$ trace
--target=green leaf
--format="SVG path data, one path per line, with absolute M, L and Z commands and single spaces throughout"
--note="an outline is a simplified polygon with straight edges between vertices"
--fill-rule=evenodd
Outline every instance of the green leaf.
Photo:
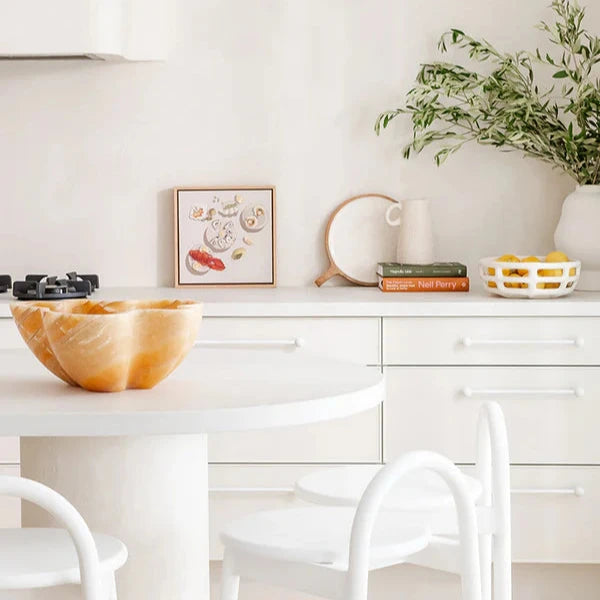
M 400 114 L 407 114 L 412 121 L 413 141 L 402 150 L 406 159 L 431 145 L 439 147 L 433 157 L 439 165 L 469 141 L 493 146 L 504 152 L 517 150 L 562 170 L 580 183 L 600 181 L 600 83 L 595 68 L 600 62 L 600 37 L 587 32 L 584 27 L 584 11 L 575 0 L 554 0 L 552 6 L 555 16 L 554 23 L 541 23 L 539 29 L 547 34 L 549 42 L 558 47 L 555 60 L 549 53 L 520 51 L 513 53 L 502 52 L 484 39 L 472 37 L 455 28 L 449 29 L 440 39 L 438 49 L 443 52 L 451 42 L 467 58 L 480 63 L 488 61 L 490 68 L 483 71 L 448 62 L 430 62 L 421 66 L 414 87 L 408 92 L 404 106 L 384 113 L 377 120 L 375 129 L 378 133 Z M 547 87 L 545 75 L 538 77 L 534 67 L 540 64 L 554 66 L 553 79 L 566 80 L 555 86 Z M 446 146 L 443 140 L 452 141 L 454 145 Z

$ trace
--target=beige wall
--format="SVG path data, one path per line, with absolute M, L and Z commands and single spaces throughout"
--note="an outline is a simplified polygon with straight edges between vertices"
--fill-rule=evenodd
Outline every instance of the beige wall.
M 572 184 L 545 166 L 485 149 L 468 148 L 441 170 L 433 167 L 430 155 L 414 162 L 401 161 L 399 145 L 409 129 L 399 126 L 379 140 L 371 131 L 379 111 L 396 106 L 413 80 L 419 61 L 434 58 L 436 37 L 449 25 L 461 26 L 510 49 L 531 46 L 540 35 L 531 26 L 548 13 L 546 0 L 185 0 L 174 2 L 175 37 L 170 61 L 156 64 L 105 64 L 94 62 L 0 62 L 0 163 L 1 201 L 0 270 L 18 274 L 42 269 L 59 272 L 69 268 L 99 272 L 105 284 L 168 285 L 172 280 L 172 248 L 170 188 L 176 185 L 253 184 L 272 183 L 278 187 L 280 285 L 308 285 L 325 265 L 322 240 L 326 216 L 337 203 L 356 192 L 378 191 L 397 196 L 429 196 L 435 200 L 434 216 L 440 257 L 475 262 L 480 256 L 508 252 L 544 252 L 550 249 L 561 200 Z M 600 27 L 600 5 L 590 8 L 591 21 Z

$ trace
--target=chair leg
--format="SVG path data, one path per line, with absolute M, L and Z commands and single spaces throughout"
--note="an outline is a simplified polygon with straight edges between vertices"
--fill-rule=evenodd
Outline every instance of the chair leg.
M 220 600 L 238 600 L 240 577 L 234 573 L 234 560 L 230 553 L 226 549 L 224 557 L 222 570 Z
M 118 600 L 117 596 L 117 592 L 115 574 L 113 573 L 112 577 L 110 577 L 108 589 L 108 599 L 111 600 Z
M 481 569 L 482 596 L 482 600 L 492 600 L 492 536 L 488 533 L 479 536 L 480 567 Z

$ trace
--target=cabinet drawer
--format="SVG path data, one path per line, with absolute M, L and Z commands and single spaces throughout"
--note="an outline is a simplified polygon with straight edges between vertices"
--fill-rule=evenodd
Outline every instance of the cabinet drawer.
M 20 463 L 20 458 L 19 437 L 0 437 L 0 465 L 9 463 L 10 464 Z
M 26 345 L 18 331 L 16 326 L 14 323 L 12 318 L 0 318 L 0 349 L 17 348 L 24 348 Z
M 600 521 L 597 517 L 597 508 L 600 503 L 600 467 L 512 466 L 511 470 L 512 530 L 513 561 L 531 563 L 600 563 Z M 296 480 L 315 468 L 306 465 L 262 466 L 219 465 L 209 467 L 210 504 L 210 560 L 221 560 L 223 550 L 219 540 L 219 533 L 227 522 L 254 512 L 301 505 L 291 491 Z M 474 475 L 474 467 L 464 467 L 464 471 Z
M 512 466 L 511 470 L 512 532 L 513 561 L 527 563 L 600 563 L 600 520 L 597 515 L 600 502 L 600 467 Z M 467 472 L 474 474 L 474 468 L 465 468 Z
M 397 318 L 383 319 L 383 363 L 390 365 L 434 364 L 539 365 L 567 365 L 600 364 L 600 318 L 480 318 Z
M 293 488 L 295 481 L 316 467 L 302 465 L 270 466 L 238 465 L 210 465 L 209 470 L 209 478 L 210 560 L 222 560 L 223 549 L 219 536 L 224 525 L 233 520 L 258 511 L 298 506 L 302 503 L 294 497 Z
M 342 419 L 308 425 L 288 427 L 258 431 L 213 434 L 208 437 L 208 451 L 209 461 L 213 463 L 310 463 L 379 462 L 381 458 L 381 408 L 377 407 L 366 412 Z
M 379 340 L 380 319 L 376 318 L 221 318 L 213 317 L 204 319 L 199 332 L 199 340 L 212 342 L 229 341 L 257 342 L 256 346 L 260 347 L 262 343 L 281 343 L 282 351 L 297 351 L 296 341 L 301 344 L 303 349 L 330 357 L 363 364 L 380 365 Z
M 384 408 L 384 453 L 386 460 L 391 460 L 403 452 L 417 448 L 424 448 L 441 452 L 459 463 L 474 462 L 476 427 L 479 406 L 483 400 L 492 399 L 501 403 L 507 422 L 511 463 L 587 464 L 600 463 L 600 439 L 596 424 L 600 422 L 600 369 L 591 367 L 390 367 L 386 369 L 387 392 Z
M 6 496 L 0 496 L 0 528 L 9 528 L 20 527 L 21 521 L 21 514 L 20 499 Z M 7 476 L 18 476 L 20 473 L 20 469 L 18 465 L 0 465 L 0 475 Z

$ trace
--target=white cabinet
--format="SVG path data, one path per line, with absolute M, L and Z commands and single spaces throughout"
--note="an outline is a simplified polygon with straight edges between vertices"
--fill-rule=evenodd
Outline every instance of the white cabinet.
M 514 317 L 422 318 L 394 318 L 384 319 L 383 332 L 383 363 L 389 365 L 600 365 L 600 318 L 558 317 Z
M 500 403 L 506 416 L 509 438 L 511 462 L 530 464 L 600 464 L 600 437 L 592 423 L 600 423 L 600 373 L 596 367 L 480 367 L 429 366 L 425 367 L 386 367 L 387 393 L 384 408 L 385 421 L 384 454 L 386 460 L 391 460 L 403 452 L 417 448 L 426 448 L 441 452 L 459 463 L 475 462 L 475 431 L 479 406 L 483 400 L 492 399 Z
M 292 490 L 296 478 L 328 464 L 373 463 L 393 459 L 406 450 L 423 448 L 441 451 L 470 471 L 475 460 L 475 424 L 479 404 L 486 399 L 499 400 L 506 415 L 509 430 L 513 495 L 513 554 L 516 562 L 600 563 L 600 437 L 596 433 L 600 417 L 600 303 L 585 296 L 536 304 L 526 301 L 515 303 L 471 294 L 462 298 L 420 300 L 399 294 L 396 298 L 369 290 L 340 290 L 339 316 L 321 296 L 336 291 L 302 290 L 297 297 L 311 299 L 310 315 L 305 303 L 277 304 L 276 317 L 264 303 L 247 305 L 242 313 L 229 311 L 227 302 L 212 304 L 211 315 L 203 320 L 198 341 L 241 343 L 293 353 L 309 352 L 385 369 L 388 394 L 383 408 L 338 421 L 284 429 L 212 436 L 209 440 L 211 559 L 222 558 L 218 532 L 226 521 L 259 510 L 296 505 Z M 18 440 L 0 438 L 0 472 L 18 473 Z M 0 348 L 25 347 L 11 319 L 0 317 Z M 0 498 L 0 525 L 13 525 L 19 521 L 18 501 Z M 294 298 L 293 289 L 279 293 Z M 411 301 L 416 307 L 412 314 L 408 306 Z M 358 298 L 355 306 L 347 298 Z
M 600 563 L 600 521 L 598 510 L 600 503 L 600 467 L 581 467 L 577 466 L 555 467 L 520 466 L 511 468 L 511 486 L 514 490 L 528 493 L 512 493 L 513 512 L 513 558 L 515 562 L 586 563 Z
M 21 512 L 20 499 L 6 496 L 0 496 L 0 528 L 9 528 L 20 527 L 21 517 Z M 0 475 L 9 476 L 18 476 L 20 472 L 20 469 L 18 465 L 0 465 Z
M 26 346 L 16 326 L 11 318 L 0 318 L 0 349 L 17 348 L 25 348 Z
M 319 463 L 378 462 L 381 458 L 381 410 L 377 408 L 368 412 L 344 419 L 304 426 L 262 431 L 256 431 L 216 434 L 209 437 L 209 460 L 213 463 Z M 301 354 L 307 352 L 321 354 L 326 357 L 352 361 L 361 364 L 379 364 L 380 319 L 373 318 L 205 318 L 199 333 L 199 341 L 256 342 L 257 352 L 261 341 L 282 342 L 281 351 Z M 297 339 L 301 345 L 290 344 Z
M 258 511 L 292 507 L 302 504 L 293 494 L 294 481 L 316 468 L 314 466 L 304 465 L 210 465 L 209 471 L 210 554 L 210 560 L 221 560 L 223 553 L 223 548 L 219 538 L 219 533 L 225 524 L 230 521 Z
M 600 521 L 597 508 L 600 504 L 600 467 L 566 466 L 512 466 L 511 470 L 512 530 L 512 541 L 513 561 L 523 563 L 600 563 Z M 469 467 L 462 469 L 473 475 L 475 469 Z
M 254 431 L 216 434 L 209 436 L 208 447 L 208 455 L 210 463 L 372 463 L 381 461 L 381 422 L 380 418 L 381 410 L 377 407 L 367 412 L 338 420 L 302 426 Z
M 295 351 L 294 341 L 304 350 L 329 357 L 363 364 L 376 365 L 380 364 L 380 318 L 349 318 L 345 317 L 327 318 L 298 318 L 290 316 L 289 318 L 204 318 L 198 335 L 199 341 L 256 341 L 259 349 L 261 341 L 282 342 L 282 351 Z

